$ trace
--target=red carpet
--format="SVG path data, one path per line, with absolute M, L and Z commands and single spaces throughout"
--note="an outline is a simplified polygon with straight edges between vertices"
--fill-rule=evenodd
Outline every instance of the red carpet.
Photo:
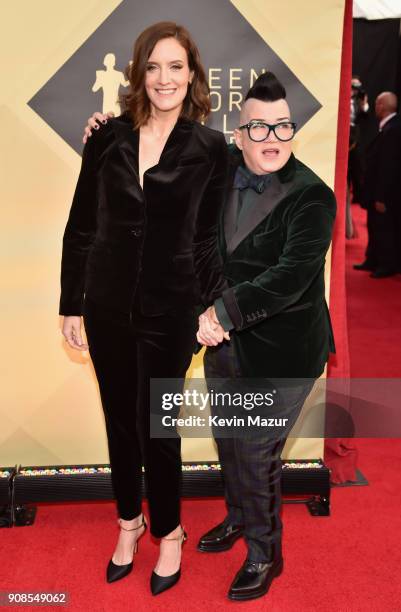
M 285 571 L 273 584 L 267 597 L 244 604 L 228 601 L 226 594 L 230 581 L 244 559 L 245 549 L 242 542 L 237 542 L 232 551 L 213 555 L 196 552 L 195 547 L 198 538 L 204 531 L 223 517 L 223 502 L 219 500 L 188 500 L 183 502 L 183 522 L 189 532 L 189 538 L 184 547 L 182 579 L 177 586 L 155 598 L 149 593 L 148 580 L 159 551 L 147 533 L 141 541 L 133 573 L 121 582 L 110 585 L 105 582 L 104 575 L 106 564 L 113 550 L 117 531 L 113 503 L 39 505 L 37 520 L 32 527 L 5 529 L 1 531 L 2 546 L 0 574 L 0 590 L 56 591 L 67 590 L 70 594 L 69 610 L 108 611 L 134 611 L 163 610 L 167 612 L 233 609 L 237 606 L 247 610 L 339 612 L 393 611 L 401 609 L 401 591 L 400 574 L 401 554 L 399 544 L 401 525 L 399 476 L 401 443 L 398 439 L 377 445 L 367 442 L 360 443 L 360 468 L 370 481 L 369 487 L 335 488 L 332 495 L 332 516 L 328 518 L 311 518 L 304 505 L 285 505 L 283 510 Z
M 352 205 L 352 214 L 355 227 L 358 234 L 357 238 L 346 241 L 346 267 L 349 341 L 351 357 L 351 377 L 401 377 L 401 274 L 383 279 L 371 279 L 368 272 L 354 271 L 351 265 L 364 261 L 367 241 L 366 218 L 366 212 L 357 205 Z
M 250 603 L 239 604 L 226 600 L 226 591 L 245 554 L 244 543 L 238 542 L 232 551 L 214 555 L 198 553 L 195 549 L 199 536 L 224 516 L 223 500 L 184 500 L 183 505 L 183 521 L 189 533 L 189 541 L 185 544 L 181 582 L 173 589 L 155 598 L 149 593 L 148 580 L 159 551 L 147 533 L 141 541 L 133 573 L 121 582 L 109 585 L 104 580 L 105 567 L 112 553 L 117 533 L 113 503 L 40 505 L 34 527 L 1 529 L 0 590 L 37 591 L 69 591 L 70 597 L 69 610 L 108 611 L 112 612 L 162 610 L 169 612 L 233 609 L 237 606 L 247 610 L 269 610 L 279 612 L 379 612 L 401 610 L 400 550 L 401 508 L 401 440 L 358 440 L 359 466 L 370 486 L 332 489 L 332 516 L 328 518 L 311 518 L 304 505 L 285 505 L 283 509 L 285 572 L 273 584 L 268 596 Z M 365 242 L 364 212 L 356 205 L 352 210 L 360 237 L 347 242 L 347 280 L 351 370 L 353 376 L 401 376 L 401 276 L 382 280 L 371 279 L 368 274 L 354 271 L 351 263 L 362 261 Z
M 159 551 L 147 533 L 141 541 L 133 573 L 121 582 L 109 585 L 104 580 L 105 567 L 112 553 L 117 533 L 113 503 L 40 505 L 34 527 L 1 529 L 0 590 L 51 591 L 69 591 L 70 597 L 69 610 L 108 611 L 112 612 L 161 610 L 168 612 L 233 609 L 266 610 L 280 612 L 379 612 L 401 610 L 400 550 L 401 508 L 401 440 L 358 440 L 359 466 L 370 486 L 332 489 L 332 516 L 328 518 L 311 518 L 304 505 L 285 505 L 283 509 L 285 570 L 265 598 L 242 604 L 228 601 L 225 596 L 231 580 L 243 560 L 246 547 L 239 541 L 232 551 L 214 555 L 198 553 L 195 549 L 198 536 L 224 516 L 223 500 L 184 500 L 183 505 L 183 521 L 189 533 L 189 539 L 185 546 L 181 581 L 175 588 L 155 598 L 149 593 L 148 580 Z M 371 279 L 368 274 L 354 271 L 351 263 L 362 261 L 365 242 L 364 212 L 354 205 L 353 214 L 360 237 L 347 242 L 347 280 L 351 370 L 353 376 L 401 376 L 401 276 L 382 280 Z

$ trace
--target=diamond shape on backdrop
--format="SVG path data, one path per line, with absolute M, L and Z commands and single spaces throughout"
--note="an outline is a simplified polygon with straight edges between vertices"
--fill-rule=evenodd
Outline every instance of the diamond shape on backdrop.
M 124 91 L 124 69 L 132 55 L 133 42 L 141 31 L 153 23 L 164 20 L 174 21 L 188 28 L 197 44 L 206 70 L 213 69 L 214 85 L 221 85 L 221 89 L 212 89 L 213 108 L 219 109 L 213 112 L 207 123 L 212 127 L 226 132 L 227 138 L 238 123 L 238 110 L 235 103 L 239 101 L 238 91 L 245 96 L 250 85 L 250 75 L 252 70 L 259 74 L 265 69 L 274 72 L 285 86 L 293 118 L 301 128 L 322 106 L 277 54 L 270 48 L 249 23 L 228 0 L 168 0 L 148 0 L 145 5 L 139 0 L 124 0 L 33 97 L 27 104 L 40 116 L 79 154 L 82 149 L 82 133 L 88 117 L 96 110 L 113 110 L 118 92 Z M 230 94 L 232 109 L 230 113 Z

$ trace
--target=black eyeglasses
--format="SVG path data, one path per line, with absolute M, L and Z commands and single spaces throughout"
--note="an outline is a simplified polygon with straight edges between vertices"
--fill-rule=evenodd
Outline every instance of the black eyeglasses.
M 281 122 L 277 124 L 271 125 L 261 121 L 251 121 L 249 123 L 239 127 L 240 130 L 247 129 L 248 133 L 250 139 L 256 142 L 261 142 L 267 139 L 271 131 L 273 131 L 277 139 L 284 142 L 290 140 L 294 137 L 296 129 L 296 123 L 292 122 Z

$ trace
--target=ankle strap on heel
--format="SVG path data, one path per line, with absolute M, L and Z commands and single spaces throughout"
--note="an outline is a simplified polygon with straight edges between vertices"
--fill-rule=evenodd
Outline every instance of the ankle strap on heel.
M 184 540 L 184 542 L 187 538 L 187 535 L 185 531 L 181 525 L 180 524 L 181 530 L 181 532 L 179 536 L 170 538 L 164 537 L 160 539 L 162 539 L 166 541 Z
M 125 530 L 126 531 L 132 531 L 137 530 L 144 526 L 146 529 L 147 525 L 146 520 L 144 515 L 142 513 L 142 521 L 140 525 L 136 527 L 131 528 L 127 528 L 122 526 L 121 521 L 123 519 L 119 518 L 117 521 L 121 529 Z

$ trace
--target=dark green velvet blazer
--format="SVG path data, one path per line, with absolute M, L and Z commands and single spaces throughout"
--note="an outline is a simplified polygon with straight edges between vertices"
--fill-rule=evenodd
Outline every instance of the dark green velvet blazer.
M 236 232 L 234 222 L 237 213 L 238 191 L 231 188 L 237 164 L 243 163 L 242 153 L 234 146 L 230 146 L 230 171 L 227 198 L 220 225 L 220 249 L 224 262 L 224 274 L 228 284 L 222 295 L 225 307 L 235 327 L 231 335 L 243 375 L 249 377 L 315 378 L 321 375 L 330 351 L 335 352 L 330 316 L 325 299 L 324 267 L 326 254 L 330 244 L 336 211 L 336 201 L 332 190 L 310 169 L 292 155 L 284 167 L 272 175 L 271 182 L 258 207 L 254 207 Z

